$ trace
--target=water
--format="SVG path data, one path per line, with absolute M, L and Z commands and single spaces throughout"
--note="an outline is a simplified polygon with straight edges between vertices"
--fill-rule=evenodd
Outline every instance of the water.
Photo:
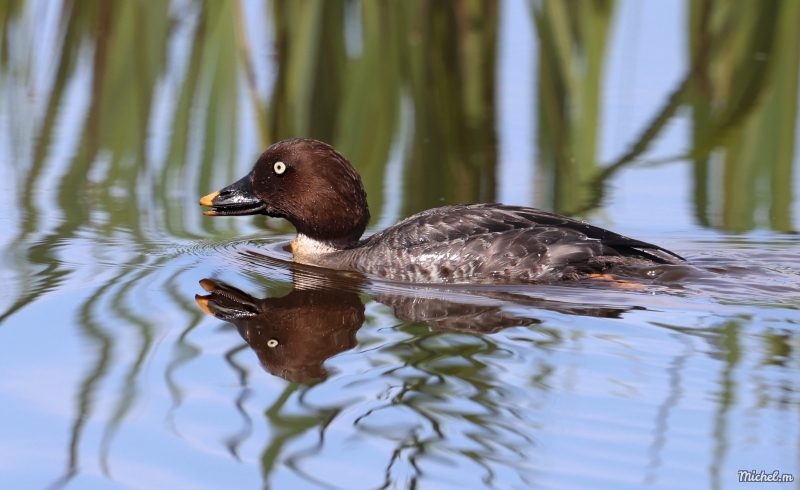
M 1 9 L 0 68 L 0 273 L 6 292 L 0 300 L 0 476 L 3 488 L 719 488 L 736 487 L 740 469 L 793 474 L 780 488 L 798 488 L 800 472 L 800 250 L 796 236 L 798 9 L 793 3 L 738 5 L 726 2 L 662 3 L 609 2 L 609 12 L 512 1 L 461 10 L 445 3 L 296 2 L 117 2 L 101 4 L 19 0 Z M 244 175 L 266 143 L 290 136 L 312 136 L 329 141 L 351 159 L 365 180 L 375 231 L 419 210 L 454 202 L 501 201 L 553 209 L 678 252 L 688 264 L 643 269 L 633 279 L 548 285 L 410 285 L 293 264 L 283 247 L 293 232 L 284 221 L 257 217 L 205 218 L 196 200 Z M 208 315 L 203 309 L 223 311 L 230 322 Z

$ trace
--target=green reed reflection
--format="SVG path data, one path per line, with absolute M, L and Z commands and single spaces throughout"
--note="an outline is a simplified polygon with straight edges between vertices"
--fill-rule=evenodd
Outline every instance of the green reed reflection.
M 711 476 L 711 486 L 716 490 L 722 488 L 723 476 L 721 472 L 730 444 L 729 417 L 728 413 L 735 403 L 737 387 L 737 381 L 733 375 L 736 367 L 741 358 L 741 345 L 740 338 L 741 325 L 736 322 L 729 322 L 718 328 L 721 335 L 722 352 L 725 357 L 725 367 L 721 373 L 719 403 L 714 425 L 714 438 L 716 443 L 711 464 L 709 469 Z
M 411 147 L 407 151 L 405 177 L 415 191 L 405 196 L 404 216 L 446 202 L 494 201 L 496 156 L 494 112 L 498 4 L 489 0 L 472 0 L 450 4 L 438 2 L 362 2 L 346 10 L 346 2 L 273 1 L 276 35 L 277 76 L 269 109 L 270 141 L 299 136 L 329 141 L 353 161 L 362 174 L 372 207 L 378 211 L 382 208 L 382 177 L 392 144 L 397 140 L 403 100 L 409 99 L 413 111 Z M 360 27 L 360 32 L 349 33 L 359 39 L 359 56 L 348 53 L 343 32 Z M 345 27 L 345 12 L 352 17 Z
M 539 40 L 538 119 L 538 163 L 550 180 L 540 191 L 539 202 L 561 213 L 574 214 L 586 206 L 592 195 L 592 181 L 598 173 L 596 151 L 598 144 L 599 117 L 601 108 L 601 84 L 604 56 L 614 4 L 613 0 L 604 1 L 564 2 L 531 2 Z
M 800 35 L 795 27 L 800 19 L 800 6 L 795 2 L 771 1 L 738 7 L 729 2 L 693 2 L 690 19 L 691 51 L 694 67 L 689 95 L 694 120 L 693 155 L 695 169 L 695 203 L 700 223 L 734 231 L 743 231 L 766 225 L 780 231 L 793 231 L 789 208 L 792 198 L 791 174 L 794 155 L 798 93 L 798 69 L 800 65 Z M 768 209 L 768 223 L 755 223 L 758 209 Z M 722 167 L 715 179 L 710 177 L 711 167 Z M 721 202 L 713 202 L 714 189 Z M 712 206 L 721 210 L 712 216 Z
M 542 194 L 551 191 L 550 204 L 556 211 L 569 214 L 583 213 L 597 206 L 603 198 L 606 183 L 619 169 L 635 163 L 683 106 L 692 108 L 693 139 L 686 155 L 694 160 L 694 204 L 699 224 L 739 232 L 761 226 L 783 231 L 793 230 L 789 209 L 792 198 L 791 177 L 795 143 L 800 45 L 796 25 L 800 18 L 796 2 L 767 1 L 740 9 L 735 2 L 702 1 L 690 2 L 689 22 L 691 69 L 625 156 L 601 168 L 596 168 L 596 136 L 593 132 L 598 123 L 599 78 L 610 2 L 578 2 L 568 9 L 556 2 L 531 2 L 539 33 L 541 56 L 539 97 L 540 103 L 540 163 L 552 180 Z M 755 223 L 757 213 L 767 207 L 769 218 L 766 222 Z M 717 171 L 711 173 L 712 158 Z

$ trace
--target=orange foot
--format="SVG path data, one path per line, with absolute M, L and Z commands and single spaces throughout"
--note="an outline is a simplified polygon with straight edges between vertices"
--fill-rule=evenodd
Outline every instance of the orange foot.
M 647 286 L 643 284 L 639 283 L 616 278 L 609 274 L 603 274 L 598 273 L 594 274 L 589 274 L 590 279 L 612 282 L 612 287 L 627 289 L 643 290 L 647 288 Z

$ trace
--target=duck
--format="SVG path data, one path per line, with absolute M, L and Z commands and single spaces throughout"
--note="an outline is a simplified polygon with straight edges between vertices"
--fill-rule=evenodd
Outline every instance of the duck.
M 329 144 L 313 139 L 293 138 L 274 143 L 261 154 L 251 172 L 236 182 L 199 199 L 207 217 L 262 215 L 287 219 L 298 233 L 288 246 L 293 261 L 307 265 L 371 275 L 392 281 L 420 283 L 547 283 L 582 280 L 614 273 L 623 274 L 629 267 L 649 267 L 685 262 L 683 257 L 660 246 L 627 237 L 573 218 L 535 208 L 494 203 L 448 205 L 417 213 L 382 231 L 363 237 L 370 219 L 367 197 L 359 174 L 350 162 Z

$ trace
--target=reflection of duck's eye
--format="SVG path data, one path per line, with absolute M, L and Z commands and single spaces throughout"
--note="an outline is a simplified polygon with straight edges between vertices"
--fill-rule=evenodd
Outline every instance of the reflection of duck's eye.
M 279 175 L 283 174 L 286 170 L 286 166 L 283 162 L 279 161 L 274 163 L 274 172 Z
M 273 348 L 279 345 L 279 341 L 276 339 L 269 339 L 267 343 L 267 346 L 271 348 Z

